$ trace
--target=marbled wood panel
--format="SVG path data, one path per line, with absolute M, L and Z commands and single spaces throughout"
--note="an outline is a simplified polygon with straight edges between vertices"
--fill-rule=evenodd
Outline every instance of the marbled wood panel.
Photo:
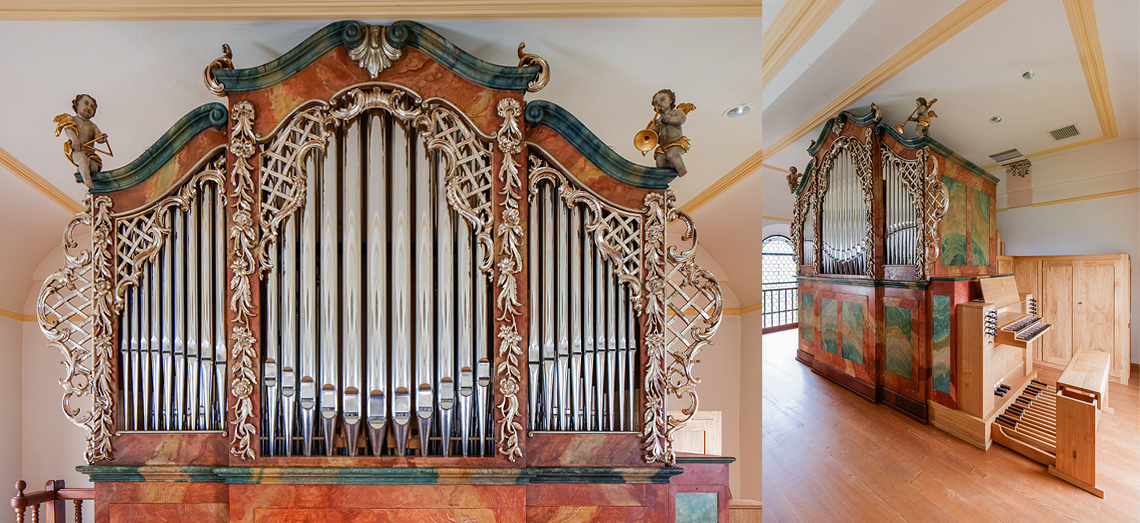
M 348 56 L 348 51 L 342 45 L 321 57 L 304 69 L 281 83 L 260 91 L 241 93 L 241 97 L 250 100 L 258 112 L 253 131 L 260 136 L 266 136 L 299 105 L 309 100 L 328 101 L 333 95 L 354 85 L 371 81 L 366 71 L 356 65 Z M 492 134 L 496 131 L 499 119 L 495 113 L 494 103 L 506 91 L 497 91 L 479 86 L 462 78 L 417 49 L 409 47 L 403 50 L 402 58 L 380 74 L 375 81 L 393 83 L 409 89 L 424 98 L 439 97 L 452 102 L 474 122 L 476 126 L 486 134 Z
M 95 486 L 95 522 L 118 521 L 111 518 L 113 506 L 121 504 L 136 506 L 143 504 L 153 504 L 163 506 L 187 506 L 204 505 L 208 507 L 215 505 L 225 505 L 229 498 L 229 490 L 224 483 L 190 483 L 166 482 L 110 483 L 98 482 Z
M 821 301 L 821 310 L 820 317 L 822 350 L 839 356 L 839 308 L 838 301 L 834 299 L 823 298 Z
M 117 523 L 223 523 L 229 521 L 229 512 L 227 504 L 124 504 L 116 503 L 109 506 L 110 521 Z
M 301 456 L 287 457 L 260 457 L 255 461 L 246 463 L 240 466 L 275 467 L 380 467 L 415 468 L 450 468 L 471 467 L 476 468 L 499 467 L 521 467 L 520 462 L 511 463 L 502 456 L 488 457 L 462 457 L 410 456 L 400 457 L 392 455 L 378 456 L 314 456 L 305 457 Z
M 592 467 L 646 466 L 642 458 L 640 439 L 636 433 L 533 433 L 525 437 L 527 453 L 526 457 L 527 465 L 533 467 L 579 466 Z
M 664 484 L 575 484 L 553 483 L 533 483 L 526 487 L 526 503 L 528 507 L 549 506 L 588 506 L 633 507 L 655 506 L 667 503 L 670 485 Z
M 863 351 L 863 332 L 864 310 L 862 304 L 845 301 L 842 303 L 841 324 L 840 330 L 842 339 L 842 354 L 844 358 L 858 364 L 864 364 Z
M 228 462 L 229 442 L 225 434 L 220 432 L 211 433 L 125 433 L 115 437 L 115 454 L 113 460 L 104 464 L 115 465 L 174 465 L 197 466 L 225 466 Z
M 810 294 L 800 294 L 800 328 L 802 340 L 812 343 L 815 343 L 815 327 L 816 315 L 814 301 L 814 295 Z
M 886 305 L 885 310 L 884 335 L 884 367 L 885 371 L 907 379 L 911 379 L 913 370 L 912 355 L 913 338 L 912 319 L 911 309 Z
M 341 523 L 448 523 L 452 522 L 473 523 L 496 523 L 511 520 L 503 519 L 497 509 L 455 508 L 344 509 L 337 508 L 317 509 L 263 508 L 255 511 L 254 521 L 258 523 L 334 522 Z
M 951 324 L 952 300 L 950 296 L 935 294 L 932 298 L 932 387 L 934 391 L 941 392 L 952 398 L 956 398 L 955 383 L 952 366 L 953 360 L 951 333 L 952 329 Z
M 607 200 L 623 207 L 640 210 L 644 205 L 645 196 L 655 190 L 634 187 L 621 182 L 611 177 L 586 158 L 570 143 L 557 133 L 544 125 L 533 127 L 527 126 L 525 141 L 542 148 L 551 158 L 562 165 L 584 184 Z
M 497 522 L 523 522 L 525 517 L 525 486 L 518 485 L 230 485 L 230 521 L 250 523 L 262 520 L 260 515 L 268 509 L 326 509 L 346 510 L 345 515 L 366 513 L 363 509 L 409 509 L 445 511 L 458 514 L 474 509 L 487 509 L 497 511 Z M 298 514 L 330 514 L 322 510 L 309 512 L 302 510 Z M 292 519 L 270 518 L 264 521 L 296 521 Z M 334 516 L 316 521 L 342 521 Z M 431 519 L 408 520 L 398 519 L 390 521 L 436 521 Z
M 119 213 L 138 208 L 163 196 L 200 169 L 213 156 L 222 150 L 218 148 L 226 144 L 227 140 L 225 132 L 210 128 L 190 140 L 188 144 L 176 153 L 174 157 L 146 180 L 132 187 L 109 194 L 114 200 L 113 211 Z
M 576 506 L 574 507 L 527 507 L 526 516 L 528 522 L 561 523 L 611 523 L 615 522 L 642 523 L 659 523 L 663 521 L 668 521 L 667 515 L 663 513 L 659 507 L 596 507 Z
M 948 190 L 955 186 L 961 195 L 960 199 L 951 192 L 950 206 L 944 219 L 942 231 L 946 231 L 947 220 L 953 218 L 958 229 L 965 237 L 955 239 L 963 243 L 960 256 L 954 260 L 961 263 L 952 263 L 944 250 L 939 258 L 934 260 L 931 276 L 938 277 L 963 277 L 996 274 L 997 270 L 996 257 L 992 254 L 997 252 L 996 229 L 993 222 L 996 215 L 996 185 L 956 163 L 936 156 L 943 175 L 942 181 L 947 184 Z M 966 203 L 967 198 L 973 203 L 977 198 L 977 194 L 985 195 L 989 218 L 987 227 L 975 230 L 973 226 L 973 212 L 981 213 L 980 209 L 976 210 Z M 987 249 L 987 263 L 981 264 L 972 259 L 971 254 L 975 245 Z M 946 180 L 952 180 L 956 184 L 949 184 Z
M 930 369 L 928 361 L 929 320 L 926 305 L 926 291 L 902 289 L 886 288 L 884 297 L 883 342 L 884 371 L 882 375 L 882 385 L 892 391 L 924 404 L 927 400 L 927 379 Z
M 990 241 L 991 231 L 990 196 L 977 189 L 971 189 L 971 196 L 969 206 L 970 226 L 970 265 L 983 265 L 988 266 L 990 262 Z
M 941 251 L 940 256 L 941 264 L 945 266 L 954 266 L 967 265 L 967 187 L 962 183 L 947 176 L 943 175 L 942 182 L 947 188 L 949 195 L 948 208 L 941 222 Z
M 684 492 L 716 493 L 718 505 L 717 511 L 720 515 L 719 521 L 727 521 L 729 516 L 729 502 L 730 498 L 729 485 L 729 463 L 678 463 L 686 471 L 671 481 L 673 495 Z
M 675 523 L 716 523 L 721 519 L 719 510 L 721 493 L 717 492 L 678 492 L 674 500 L 675 508 Z

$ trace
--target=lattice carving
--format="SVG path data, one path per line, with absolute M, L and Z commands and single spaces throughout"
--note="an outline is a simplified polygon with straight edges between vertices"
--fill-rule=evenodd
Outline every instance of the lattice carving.
M 126 214 L 113 216 L 116 235 L 116 273 L 114 306 L 116 313 L 121 313 L 127 291 L 138 284 L 138 278 L 146 266 L 156 257 L 169 234 L 172 226 L 170 208 L 176 207 L 187 213 L 199 191 L 214 190 L 223 206 L 225 199 L 224 187 L 225 155 L 220 153 L 208 163 L 174 194 Z
M 695 257 L 698 243 L 696 229 L 690 216 L 672 206 L 672 200 L 667 200 L 670 204 L 667 210 L 666 221 L 670 222 L 676 220 L 686 226 L 681 240 L 692 242 L 686 250 L 674 245 L 667 245 L 666 257 L 668 272 L 666 277 L 665 304 L 667 308 L 666 331 L 666 345 L 669 358 L 666 369 L 666 384 L 669 394 L 685 403 L 681 410 L 681 417 L 669 416 L 666 437 L 671 450 L 674 434 L 691 420 L 698 408 L 698 397 L 696 387 L 701 380 L 692 373 L 698 353 L 709 343 L 719 326 L 723 311 L 723 301 L 720 287 L 715 276 L 697 263 Z
M 312 150 L 326 151 L 330 133 L 326 127 L 328 109 L 318 106 L 303 110 L 290 119 L 286 126 L 278 131 L 262 152 L 259 183 L 260 187 L 260 220 L 262 231 L 258 252 L 262 272 L 271 266 L 268 256 L 268 246 L 276 241 L 278 229 L 283 221 L 304 203 L 307 173 L 301 167 Z
M 926 167 L 929 157 L 929 149 L 925 147 L 919 150 L 915 160 L 907 160 L 901 157 L 888 147 L 882 146 L 882 153 L 883 170 L 886 171 L 888 165 L 892 166 L 894 172 L 898 174 L 904 183 L 914 211 L 914 216 L 921 220 L 924 215 L 924 197 L 926 178 Z M 928 280 L 927 242 L 930 231 L 926 228 L 927 220 L 923 220 L 921 232 L 915 243 L 915 260 L 916 276 L 918 280 Z M 886 231 L 890 234 L 895 231 Z
M 875 256 L 874 227 L 873 185 L 873 176 L 870 144 L 863 144 L 855 136 L 840 136 L 832 144 L 829 150 L 824 154 L 820 165 L 816 188 L 817 192 L 816 199 L 821 210 L 829 189 L 831 172 L 835 159 L 841 151 L 846 150 L 853 156 L 866 210 L 864 218 L 866 231 L 865 237 L 860 241 L 860 246 L 866 253 L 867 260 L 865 273 L 873 278 L 877 276 L 874 262 Z M 859 253 L 843 251 L 835 251 L 833 256 L 841 260 L 845 258 L 852 258 Z M 819 238 L 818 245 L 821 250 L 832 248 Z
M 641 271 L 643 254 L 641 231 L 644 215 L 622 209 L 602 199 L 588 190 L 578 181 L 558 168 L 553 167 L 543 158 L 535 154 L 530 154 L 530 202 L 538 195 L 538 182 L 548 181 L 556 187 L 563 203 L 568 206 L 583 204 L 587 210 L 584 215 L 586 232 L 592 236 L 603 257 L 614 263 L 614 273 L 620 281 L 628 284 L 631 290 L 631 298 L 637 310 L 641 310 L 641 297 L 643 290 Z

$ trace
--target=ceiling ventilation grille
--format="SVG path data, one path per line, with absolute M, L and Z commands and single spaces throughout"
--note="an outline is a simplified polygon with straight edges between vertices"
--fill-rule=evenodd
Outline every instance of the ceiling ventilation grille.
M 1022 153 L 1021 153 L 1016 149 L 1011 149 L 1006 151 L 1000 152 L 989 156 L 997 163 L 1003 164 L 1012 160 L 1023 157 Z
M 1067 126 L 1049 131 L 1049 134 L 1055 142 L 1057 141 L 1079 135 L 1080 132 L 1074 123 Z

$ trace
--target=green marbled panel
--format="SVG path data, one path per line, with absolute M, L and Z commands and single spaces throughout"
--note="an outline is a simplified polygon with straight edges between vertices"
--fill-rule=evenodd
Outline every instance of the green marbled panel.
M 859 364 L 863 364 L 863 308 L 861 303 L 843 302 L 842 313 L 842 356 L 847 359 Z
M 885 310 L 885 367 L 887 371 L 908 379 L 912 378 L 911 346 L 912 342 L 911 319 L 911 309 L 886 305 Z
M 675 523 L 716 523 L 718 519 L 718 493 L 712 492 L 677 492 L 675 496 Z
M 972 189 L 973 195 L 970 207 L 970 259 L 971 265 L 990 265 L 990 197 L 979 189 Z
M 941 222 L 942 245 L 941 250 L 941 260 L 943 266 L 956 266 L 967 265 L 967 188 L 964 184 L 944 175 L 941 182 L 947 187 L 949 195 L 948 209 Z
M 932 381 L 934 390 L 948 394 L 952 394 L 953 377 L 951 373 L 951 319 L 952 305 L 950 296 L 933 295 L 933 314 L 932 337 L 933 344 L 932 367 Z
M 823 298 L 821 301 L 821 313 L 820 317 L 822 336 L 822 342 L 823 350 L 834 354 L 839 355 L 838 326 L 839 313 L 838 306 L 838 301 L 831 299 Z
M 802 339 L 812 342 L 815 342 L 814 321 L 814 296 L 811 294 L 804 294 L 800 296 L 800 327 Z

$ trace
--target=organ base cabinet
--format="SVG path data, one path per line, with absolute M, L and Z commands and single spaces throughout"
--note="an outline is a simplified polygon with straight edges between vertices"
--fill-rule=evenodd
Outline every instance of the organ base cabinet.
M 1131 351 L 1131 271 L 1129 254 L 1111 255 L 1021 256 L 1010 257 L 1020 292 L 1037 295 L 1044 315 L 1054 326 L 1053 331 L 1032 355 L 1041 367 L 1063 369 L 1079 350 L 1092 350 L 1105 352 L 1111 355 L 1109 376 L 1114 381 L 1128 385 Z
M 234 69 L 229 53 L 205 67 L 206 86 L 225 101 L 194 108 L 140 158 L 119 169 L 95 173 L 85 209 L 67 227 L 67 247 L 76 228 L 91 227 L 92 245 L 68 253 L 67 265 L 45 282 L 38 305 L 42 330 L 68 361 L 63 413 L 87 431 L 86 472 L 96 484 L 96 521 L 673 521 L 727 521 L 729 457 L 677 457 L 672 438 L 694 417 L 697 401 L 692 365 L 718 328 L 724 307 L 716 277 L 696 263 L 696 227 L 668 187 L 677 171 L 633 164 L 615 153 L 570 113 L 550 101 L 530 99 L 550 78 L 546 61 L 519 48 L 518 65 L 495 65 L 471 56 L 420 23 L 401 21 L 385 27 L 344 20 L 326 26 L 277 60 L 250 69 Z M 669 223 L 688 230 L 676 246 L 664 234 Z

